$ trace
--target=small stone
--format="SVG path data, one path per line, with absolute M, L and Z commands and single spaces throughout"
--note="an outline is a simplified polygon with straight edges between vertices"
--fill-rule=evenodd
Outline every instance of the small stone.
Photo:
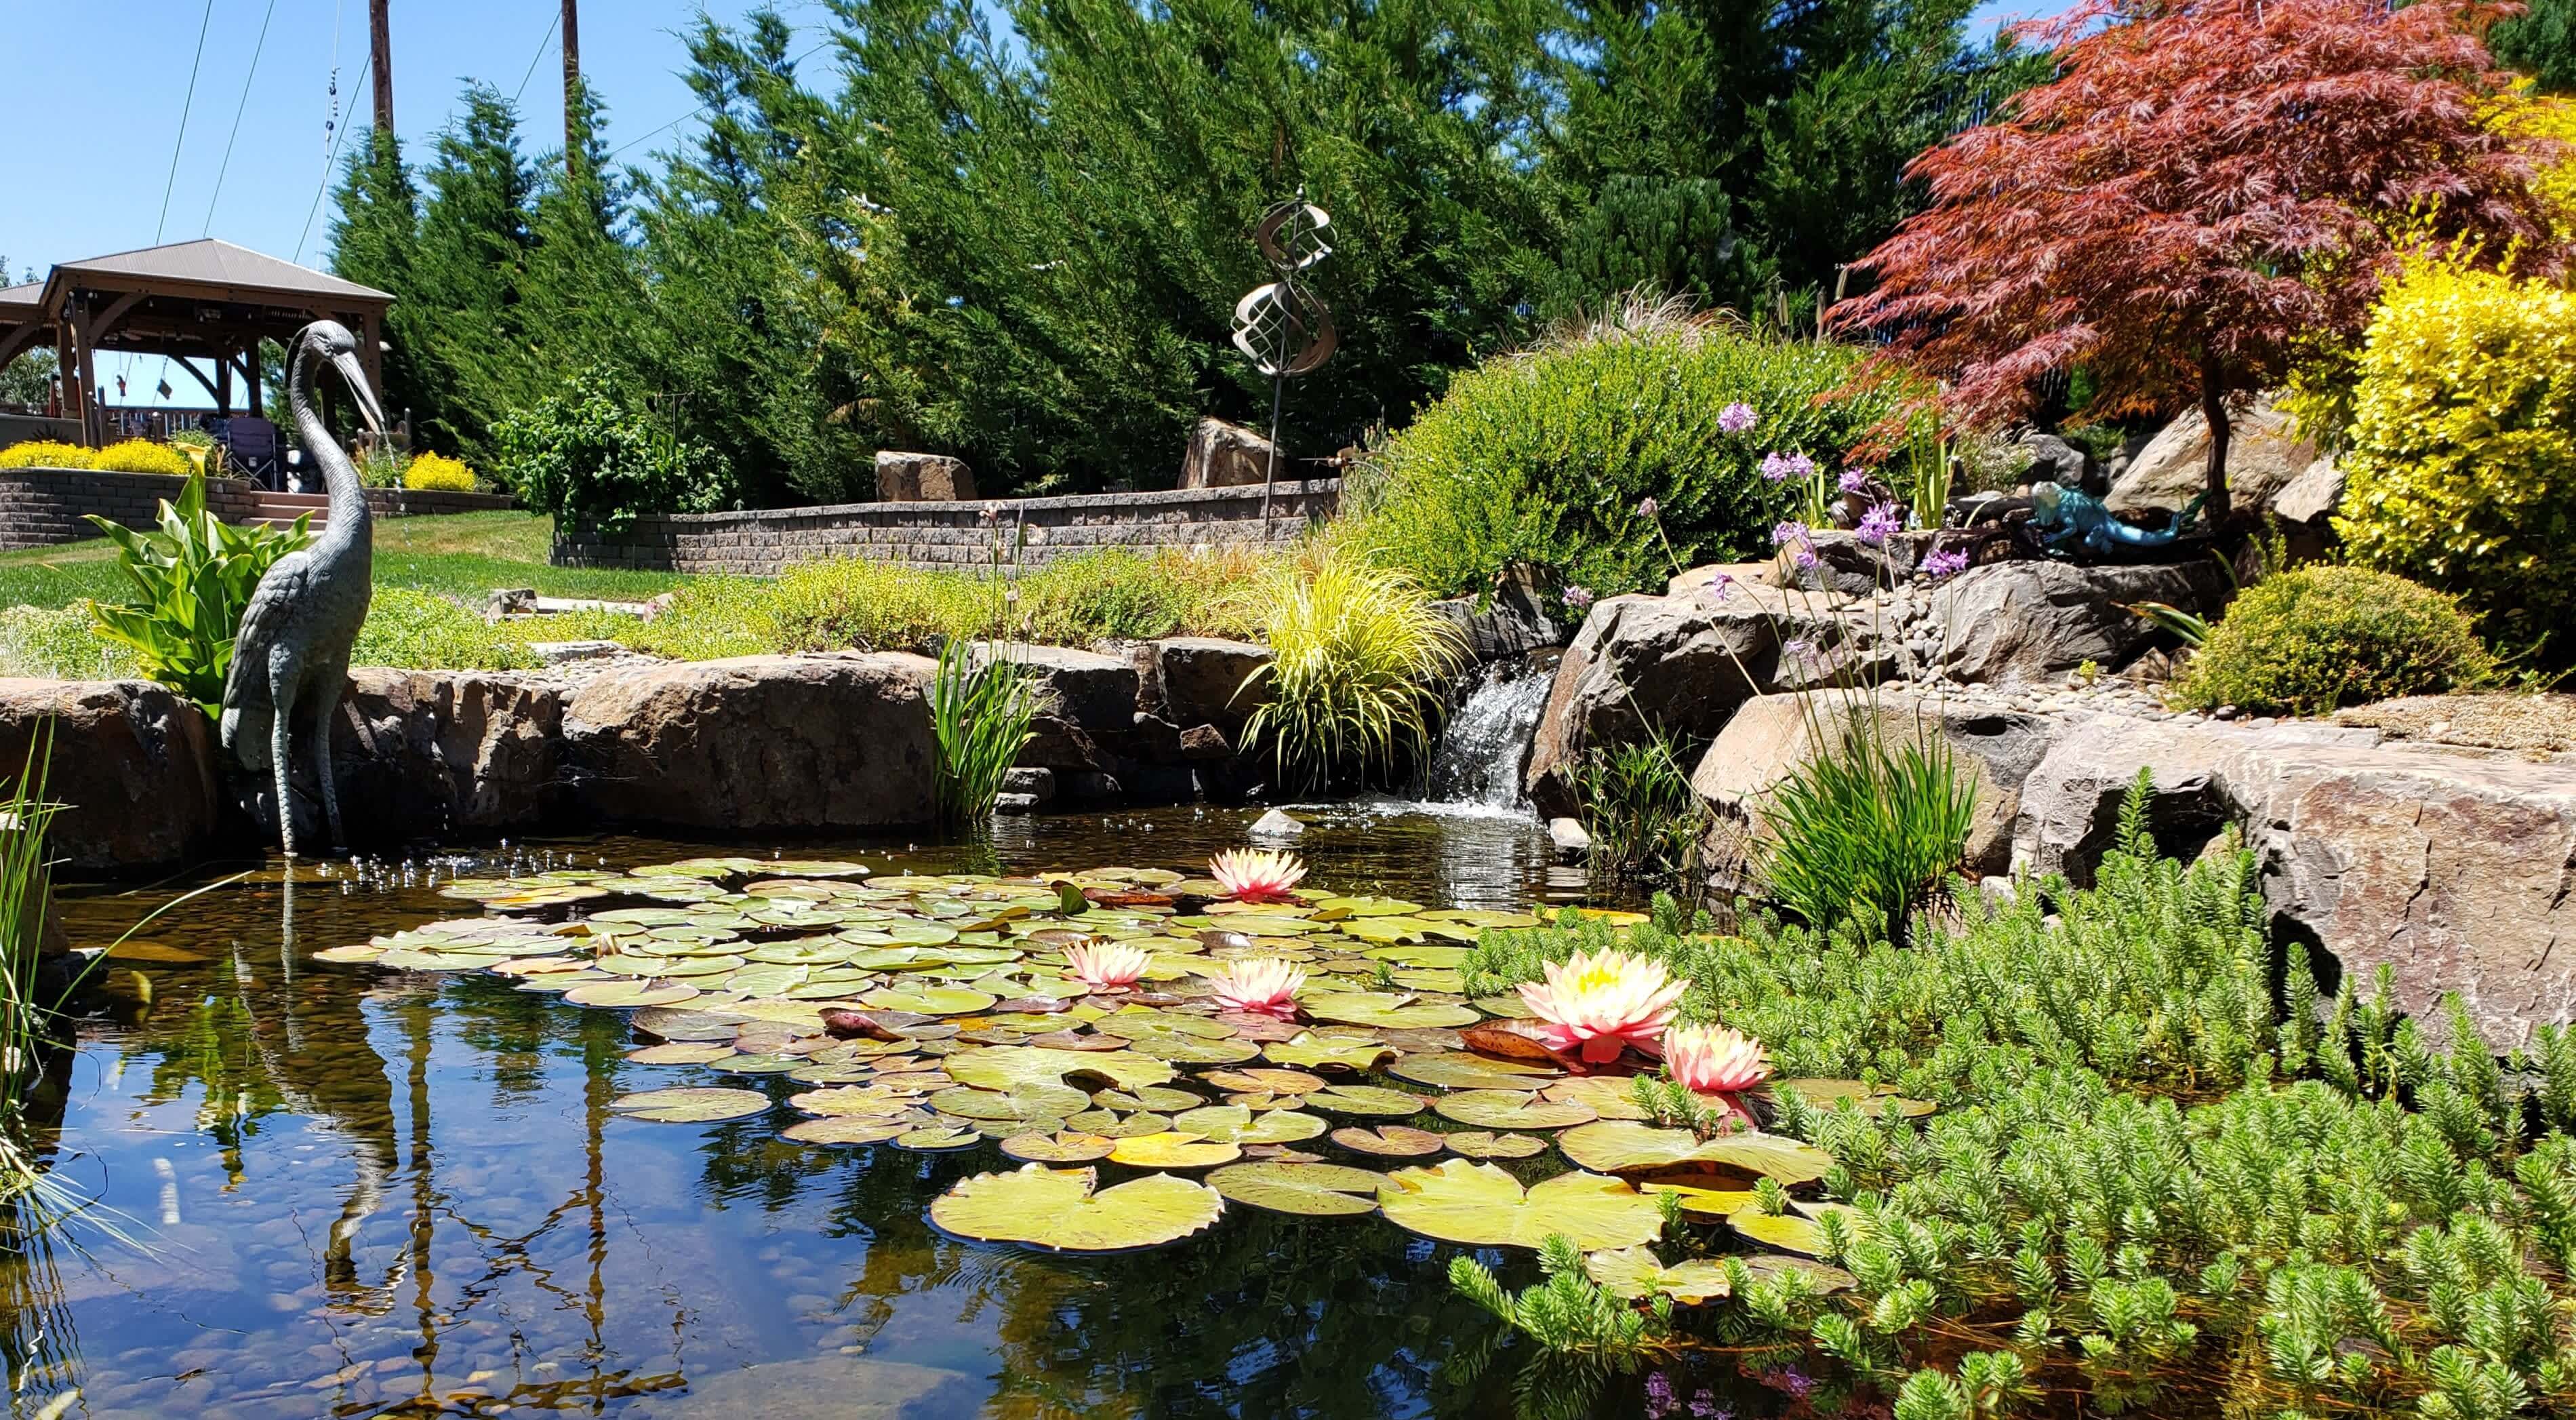
M 1591 846 L 1590 835 L 1576 819 L 1569 817 L 1557 817 L 1549 820 L 1548 832 L 1556 853 L 1564 861 L 1579 861 L 1587 855 Z
M 993 807 L 996 814 L 1023 815 L 1037 812 L 1040 802 L 1036 795 L 1025 793 L 1002 792 L 995 795 Z
M 2223 721 L 2227 721 L 2235 719 L 2239 713 L 2238 708 L 2232 704 L 2226 704 L 2218 707 L 2210 713 L 2212 718 Z
M 2427 739 L 2438 740 L 2449 732 L 2451 728 L 2451 722 L 2447 720 L 2437 720 L 2428 725 L 2423 732 L 2423 737 Z
M 2013 904 L 2017 897 L 2017 890 L 2014 880 L 2007 876 L 1993 875 L 1979 879 L 1977 885 L 1979 895 L 1992 908 L 2000 910 Z
M 1274 808 L 1264 813 L 1249 829 L 1250 836 L 1257 839 L 1293 839 L 1303 835 L 1306 827 L 1303 823 L 1281 810 Z
M 530 642 L 529 649 L 540 661 L 548 665 L 620 655 L 624 648 L 616 641 L 587 639 L 581 640 Z
M 1001 788 L 1006 793 L 1028 796 L 1037 804 L 1042 805 L 1052 800 L 1058 789 L 1055 771 L 1043 766 L 1022 766 L 1012 768 L 1005 772 Z

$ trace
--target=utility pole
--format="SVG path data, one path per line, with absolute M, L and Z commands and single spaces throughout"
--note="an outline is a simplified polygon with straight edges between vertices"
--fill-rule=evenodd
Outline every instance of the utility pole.
M 561 0 L 561 52 L 564 102 L 565 156 L 567 173 L 576 173 L 586 151 L 586 123 L 580 100 L 582 83 L 580 69 L 577 0 Z
M 374 123 L 379 134 L 390 138 L 394 131 L 393 84 L 390 41 L 389 0 L 370 0 L 371 64 L 373 75 Z

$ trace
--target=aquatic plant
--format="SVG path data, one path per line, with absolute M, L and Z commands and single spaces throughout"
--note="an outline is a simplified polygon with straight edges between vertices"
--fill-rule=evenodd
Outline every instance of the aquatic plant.
M 274 562 L 308 542 L 310 515 L 299 516 L 290 528 L 227 524 L 208 509 L 204 475 L 191 474 L 176 501 L 160 501 L 157 530 L 135 532 L 94 514 L 87 519 L 116 545 L 119 567 L 141 596 L 135 603 L 95 605 L 94 612 L 101 635 L 134 650 L 148 676 L 188 696 L 211 714 L 218 708 L 241 617 L 260 579 Z
M 1545 963 L 1543 983 L 1520 985 L 1521 1002 L 1540 1019 L 1539 1037 L 1553 1050 L 1578 1054 L 1586 1063 L 1607 1064 L 1631 1047 L 1651 1057 L 1660 1049 L 1659 1038 L 1672 1017 L 1672 1008 L 1691 983 L 1672 980 L 1663 963 L 1617 950 L 1577 953 L 1566 961 Z
M 1226 963 L 1206 977 L 1218 1003 L 1226 1010 L 1292 1021 L 1297 1013 L 1295 999 L 1307 979 L 1305 970 L 1291 962 L 1281 958 L 1240 958 Z
M 1235 900 L 1245 902 L 1271 902 L 1288 900 L 1295 885 L 1305 878 L 1307 867 L 1293 854 L 1279 850 L 1253 850 L 1233 849 L 1214 854 L 1208 865 L 1210 876 Z
M 992 654 L 960 638 L 941 647 L 928 697 L 938 757 L 934 767 L 934 811 L 941 824 L 951 829 L 973 831 L 983 825 L 1018 754 L 1033 735 L 1029 727 L 1038 709 L 1038 687 L 1019 661 L 1008 654 Z
M 1285 781 L 1313 787 L 1386 778 L 1422 752 L 1441 701 L 1435 684 L 1459 667 L 1465 656 L 1455 626 L 1434 612 L 1419 587 L 1399 573 L 1372 566 L 1355 549 L 1329 544 L 1271 572 L 1247 596 L 1252 616 L 1270 645 L 1274 658 L 1251 672 L 1237 698 L 1260 697 L 1245 725 L 1244 745 L 1268 750 Z
M 1814 927 L 1830 929 L 1864 909 L 1902 938 L 1915 905 L 1957 866 L 1975 815 L 1975 782 L 1959 772 L 1953 752 L 1937 730 L 1921 727 L 1912 735 L 1891 735 L 1875 706 L 1844 705 L 1840 724 L 1821 711 L 1809 734 L 1818 747 L 1765 796 L 1757 810 L 1769 841 L 1761 853 L 1760 872 L 1765 892 Z
M 1144 950 L 1123 943 L 1092 940 L 1068 946 L 1065 950 L 1066 961 L 1075 978 L 1094 992 L 1113 992 L 1126 990 L 1141 978 L 1151 959 Z
M 1708 811 L 1690 785 L 1691 747 L 1682 739 L 1657 727 L 1638 740 L 1588 746 L 1570 776 L 1579 819 L 1591 841 L 1585 860 L 1588 870 L 1603 879 L 1690 882 L 1697 880 Z
M 1666 1067 L 1674 1082 L 1694 1092 L 1731 1094 L 1750 1089 L 1768 1079 L 1772 1071 L 1758 1043 L 1727 1026 L 1668 1026 L 1659 1042 Z

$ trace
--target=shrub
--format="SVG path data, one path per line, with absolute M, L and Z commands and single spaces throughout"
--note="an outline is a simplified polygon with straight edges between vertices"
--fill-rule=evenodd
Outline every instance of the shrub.
M 1584 859 L 1591 873 L 1606 880 L 1626 878 L 1674 879 L 1687 883 L 1695 879 L 1705 812 L 1690 783 L 1692 758 L 1685 743 L 1659 730 L 1636 742 L 1590 746 L 1571 777 L 1580 820 L 1591 842 Z
M 91 456 L 87 467 L 94 470 L 184 476 L 196 471 L 196 465 L 178 450 L 166 444 L 142 439 L 129 439 L 100 449 Z
M 576 522 L 614 531 L 642 514 L 713 511 L 731 505 L 736 497 L 731 469 L 719 455 L 701 443 L 681 438 L 622 394 L 608 373 L 597 368 L 572 376 L 563 390 L 505 418 L 495 427 L 502 475 L 528 506 Z
M 2576 614 L 2576 295 L 2558 286 L 2423 259 L 2410 262 L 2388 291 L 2369 327 L 2352 396 L 2345 489 L 2336 525 L 2353 560 L 2457 594 L 2495 643 L 2516 647 L 2538 646 Z M 2562 647 L 2549 657 L 2558 665 L 2576 663 L 2576 651 Z
M 86 469 L 91 467 L 92 451 L 79 446 L 48 440 L 36 440 L 18 443 L 0 450 L 0 469 L 29 468 Z
M 444 596 L 402 588 L 380 587 L 374 590 L 367 617 L 351 652 L 352 664 L 428 669 L 489 670 L 527 669 L 539 664 L 514 629 L 489 625 L 479 614 Z M 549 637 L 561 636 L 562 628 L 547 627 Z
M 423 452 L 412 457 L 402 476 L 402 487 L 416 491 L 444 491 L 473 492 L 479 483 L 471 468 L 461 460 L 432 452 Z
M 1651 496 L 1677 556 L 1688 563 L 1740 560 L 1768 551 L 1767 532 L 1805 493 L 1800 480 L 1770 483 L 1760 473 L 1766 453 L 1797 453 L 1836 468 L 1899 403 L 1894 389 L 1844 389 L 1858 356 L 1842 346 L 1768 338 L 1717 320 L 1680 320 L 1647 311 L 1488 364 L 1454 379 L 1447 394 L 1376 451 L 1352 489 L 1360 541 L 1439 596 L 1481 592 L 1507 563 L 1527 561 L 1604 595 L 1661 585 L 1668 565 L 1638 504 Z M 1755 414 L 1751 428 L 1729 433 L 1719 419 L 1739 402 Z
M 2250 713 L 2326 714 L 2343 707 L 2399 697 L 2475 687 L 2494 675 L 2494 664 L 2453 599 L 2397 576 L 2356 567 L 2308 566 L 2273 575 L 2241 594 L 2209 634 L 2174 693 L 2180 703 L 2202 709 L 2231 704 Z
M 1768 894 L 1815 927 L 1829 929 L 1862 911 L 1903 937 L 1912 908 L 1957 866 L 1976 808 L 1974 783 L 1958 773 L 1947 741 L 1930 729 L 1891 737 L 1873 707 L 1856 704 L 1819 712 L 1808 733 L 1822 749 L 1796 767 L 1764 800 L 1759 813 L 1771 841 L 1763 856 L 1762 874 Z M 1841 725 L 1823 721 L 1847 711 Z
M 1321 787 L 1391 775 L 1423 748 L 1440 701 L 1434 682 L 1456 670 L 1464 655 L 1454 626 L 1431 610 L 1419 587 L 1403 574 L 1377 567 L 1349 547 L 1320 546 L 1273 569 L 1245 593 L 1250 620 L 1265 634 L 1275 658 L 1255 671 L 1246 685 L 1266 681 L 1268 696 L 1246 721 L 1246 747 L 1267 747 L 1287 782 Z
M 310 516 L 299 517 L 290 528 L 226 524 L 206 508 L 204 475 L 191 474 L 177 502 L 161 501 L 157 531 L 136 532 L 94 515 L 88 520 L 117 545 L 120 569 L 142 595 L 137 603 L 93 606 L 94 620 L 104 636 L 133 649 L 144 674 L 194 699 L 212 715 L 218 710 L 238 628 L 259 581 L 272 564 L 308 541 Z

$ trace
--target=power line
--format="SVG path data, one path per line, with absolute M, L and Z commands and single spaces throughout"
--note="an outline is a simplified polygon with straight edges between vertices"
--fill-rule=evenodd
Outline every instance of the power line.
M 269 0 L 241 93 L 209 204 L 203 235 L 209 235 L 242 119 L 253 88 L 257 69 L 264 50 L 265 39 L 277 0 Z
M 210 26 L 214 0 L 206 0 L 201 25 L 183 105 L 182 117 L 165 188 L 159 219 L 156 223 L 155 244 L 159 244 L 165 227 L 168 209 L 182 152 L 205 42 Z
M 561 15 L 559 10 L 552 19 L 535 52 L 512 99 L 514 105 L 519 101 L 532 78 L 535 67 L 543 57 L 561 21 Z
M 296 248 L 295 261 L 300 264 L 312 227 L 336 164 L 336 157 L 341 141 L 351 125 L 342 124 L 334 133 L 331 145 L 326 152 L 322 175 Z M 365 84 L 372 55 L 368 61 L 363 63 L 357 77 L 353 82 L 353 88 Z

